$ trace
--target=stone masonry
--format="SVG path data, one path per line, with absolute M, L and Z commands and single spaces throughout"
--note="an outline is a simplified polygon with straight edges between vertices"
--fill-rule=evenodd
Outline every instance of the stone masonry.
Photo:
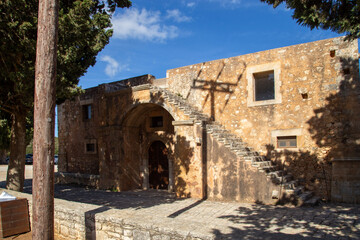
M 166 79 L 157 79 L 148 75 L 102 85 L 86 90 L 85 94 L 72 101 L 68 100 L 58 108 L 59 126 L 59 169 L 63 177 L 81 173 L 86 184 L 86 176 L 96 180 L 95 185 L 100 188 L 120 191 L 155 188 L 164 186 L 181 197 L 204 198 L 229 201 L 274 203 L 284 198 L 292 199 L 294 194 L 299 196 L 297 202 L 310 196 L 309 190 L 324 200 L 360 203 L 360 176 L 354 173 L 350 179 L 342 177 L 348 170 L 359 165 L 360 147 L 360 88 L 357 41 L 348 42 L 341 38 L 334 38 L 197 64 L 168 70 Z M 161 142 L 167 150 L 152 150 L 155 142 Z M 168 161 L 155 167 L 153 162 L 165 157 Z M 352 187 L 344 189 L 350 182 Z
M 229 203 L 209 201 L 199 201 L 195 199 L 176 199 L 171 194 L 161 193 L 153 191 L 111 192 L 95 190 L 89 190 L 72 186 L 56 186 L 55 187 L 55 224 L 54 231 L 56 240 L 116 240 L 120 239 L 129 240 L 175 240 L 186 239 L 197 240 L 228 239 L 360 239 L 360 209 L 354 205 L 339 205 L 327 204 L 322 206 L 297 208 L 280 206 L 273 206 L 245 203 Z M 29 199 L 30 215 L 32 202 L 31 194 L 5 190 L 16 197 Z

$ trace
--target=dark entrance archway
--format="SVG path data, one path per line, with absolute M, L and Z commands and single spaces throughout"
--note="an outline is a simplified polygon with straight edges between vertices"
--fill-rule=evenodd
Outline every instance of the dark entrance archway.
M 160 141 L 155 141 L 150 145 L 149 150 L 149 187 L 153 189 L 168 189 L 169 181 L 169 172 L 168 151 L 164 143 Z

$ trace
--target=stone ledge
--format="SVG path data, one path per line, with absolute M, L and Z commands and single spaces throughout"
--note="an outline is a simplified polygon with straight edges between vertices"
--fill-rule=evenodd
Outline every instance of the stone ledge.
M 133 92 L 145 90 L 149 90 L 151 88 L 151 84 L 142 84 L 144 85 L 135 86 L 131 88 Z
M 172 125 L 175 126 L 182 126 L 187 125 L 189 126 L 194 125 L 194 120 L 184 120 L 182 121 L 172 121 Z
M 100 176 L 99 175 L 95 175 L 76 173 L 58 172 L 56 173 L 55 174 L 55 183 L 64 184 L 75 184 L 97 188 L 98 189 Z

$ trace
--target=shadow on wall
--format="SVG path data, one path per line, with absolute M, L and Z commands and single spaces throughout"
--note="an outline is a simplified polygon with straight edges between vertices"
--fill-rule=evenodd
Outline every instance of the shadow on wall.
M 165 103 L 163 96 L 161 92 L 150 92 L 150 101 L 151 103 L 155 103 L 161 106 L 164 106 L 164 101 Z
M 168 148 L 168 159 L 172 162 L 173 166 L 174 186 L 174 190 L 178 198 L 179 197 L 191 197 L 191 195 L 188 191 L 188 187 L 191 183 L 188 175 L 190 170 L 191 160 L 193 157 L 194 148 L 190 146 L 190 141 L 186 140 L 186 137 L 177 135 L 174 138 L 174 134 L 161 133 L 158 135 L 159 139 L 165 142 Z
M 194 148 L 190 146 L 190 141 L 186 140 L 186 136 L 181 136 L 178 132 L 175 137 L 171 134 L 158 134 L 164 141 L 168 143 L 167 145 L 173 146 L 173 149 L 169 149 L 169 157 L 173 162 L 174 185 L 174 189 L 178 197 L 191 197 L 191 193 L 188 190 L 188 186 L 192 184 L 188 176 L 190 169 L 191 160 L 193 157 Z M 155 103 L 161 106 L 164 106 L 164 99 L 161 92 L 151 93 L 151 102 Z
M 317 208 L 292 208 L 261 205 L 255 205 L 247 207 L 239 207 L 236 214 L 220 216 L 220 218 L 236 224 L 241 224 L 242 228 L 229 227 L 230 232 L 224 233 L 217 229 L 212 229 L 216 239 L 310 239 L 339 239 L 345 237 L 351 239 L 356 239 L 360 234 L 359 229 L 353 229 L 354 219 L 358 219 L 359 211 L 357 207 L 335 207 L 330 208 L 325 206 L 320 210 Z
M 237 78 L 236 83 L 229 83 L 220 81 L 220 78 L 224 71 L 226 64 L 223 60 L 221 68 L 217 74 L 217 76 L 215 79 L 207 80 L 200 79 L 203 72 L 203 68 L 200 69 L 197 75 L 196 79 L 193 80 L 193 84 L 190 89 L 198 89 L 203 91 L 207 91 L 207 95 L 203 101 L 202 110 L 204 110 L 207 102 L 210 97 L 210 112 L 211 120 L 215 121 L 216 119 L 215 114 L 216 116 L 216 111 L 215 107 L 216 97 L 217 93 L 228 93 L 226 100 L 223 107 L 220 111 L 221 114 L 227 105 L 230 99 L 230 95 L 233 94 L 234 90 L 238 85 L 246 69 L 245 63 L 241 63 L 242 67 L 242 71 Z M 186 98 L 188 98 L 191 92 L 190 90 Z
M 306 151 L 290 151 L 286 150 L 279 152 L 275 151 L 274 145 L 266 145 L 267 153 L 265 158 L 270 159 L 280 168 L 292 174 L 294 178 L 298 180 L 300 185 L 305 186 L 309 190 L 314 191 L 317 195 L 322 196 L 323 200 L 326 201 L 330 200 L 331 194 L 331 163 L 319 158 L 317 154 Z M 283 199 L 278 202 L 285 201 L 296 201 L 296 199 Z M 298 203 L 292 202 L 296 205 Z
M 358 62 L 351 59 L 341 58 L 342 71 L 344 78 L 339 87 L 338 93 L 333 94 L 326 98 L 327 106 L 314 110 L 315 116 L 310 119 L 307 123 L 309 124 L 309 132 L 319 148 L 320 148 L 326 153 L 323 160 L 328 161 L 337 158 L 360 156 L 360 127 L 359 123 L 360 117 L 360 84 L 358 68 Z M 352 76 L 357 76 L 354 78 L 350 77 Z
M 191 183 L 189 178 L 187 177 L 190 170 L 191 158 L 192 160 L 194 149 L 190 146 L 190 142 L 186 140 L 185 136 L 176 136 L 175 145 L 174 169 L 175 183 L 175 191 L 178 197 L 191 197 L 191 195 L 188 191 L 188 187 Z
M 337 93 L 332 94 L 325 99 L 326 103 L 324 107 L 318 108 L 314 110 L 314 116 L 307 121 L 309 134 L 317 146 L 310 151 L 288 151 L 276 152 L 274 145 L 266 145 L 267 152 L 266 157 L 275 162 L 284 169 L 292 174 L 295 178 L 300 180 L 300 183 L 310 190 L 314 191 L 317 195 L 321 196 L 326 200 L 330 200 L 331 196 L 331 182 L 332 160 L 356 157 L 360 157 L 360 85 L 358 73 L 353 71 L 357 71 L 358 67 L 358 62 L 350 59 L 342 58 L 341 60 L 343 78 L 339 86 Z M 322 87 L 334 88 L 339 85 L 332 84 L 327 86 Z

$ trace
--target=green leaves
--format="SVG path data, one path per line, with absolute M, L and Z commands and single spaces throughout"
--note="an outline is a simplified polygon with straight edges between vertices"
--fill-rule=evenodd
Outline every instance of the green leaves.
M 109 42 L 112 35 L 111 24 L 111 16 L 117 7 L 131 7 L 131 2 L 127 0 L 61 0 L 59 14 L 58 51 L 57 66 L 57 104 L 82 92 L 81 88 L 77 86 L 80 77 L 85 74 L 89 66 L 93 66 L 96 62 L 96 56 Z M 0 113 L 21 113 L 32 117 L 34 91 L 37 24 L 38 0 L 0 0 L 0 86 Z M 6 136 L 1 126 L 5 126 L 1 121 L 0 137 Z M 6 118 L 1 117 L 9 124 L 10 117 Z M 32 119 L 27 129 L 31 131 Z M 30 131 L 27 136 L 32 136 Z
M 329 29 L 340 34 L 345 33 L 349 41 L 360 37 L 360 1 L 356 0 L 260 0 L 269 4 L 276 8 L 282 3 L 286 4 L 287 8 L 294 10 L 292 17 L 297 20 L 297 23 L 312 28 L 310 29 L 316 28 Z
M 11 131 L 9 121 L 10 121 L 9 116 L 10 115 L 0 111 L 0 149 L 9 149 L 10 143 L 10 135 Z
M 77 86 L 80 77 L 85 74 L 89 66 L 93 66 L 96 62 L 96 56 L 109 42 L 110 37 L 112 36 L 111 23 L 111 16 L 117 7 L 127 7 L 131 6 L 131 2 L 127 0 L 110 0 L 106 1 L 94 0 L 60 0 L 58 44 L 57 93 L 58 103 L 80 92 Z M 0 44 L 0 82 L 2 87 L 0 90 L 0 105 L 4 106 L 8 106 L 8 111 L 14 111 L 13 106 L 20 106 L 24 109 L 31 110 L 34 92 L 35 64 L 37 24 L 38 1 L 34 0 L 5 0 L 0 2 L 0 39 L 2 40 Z

